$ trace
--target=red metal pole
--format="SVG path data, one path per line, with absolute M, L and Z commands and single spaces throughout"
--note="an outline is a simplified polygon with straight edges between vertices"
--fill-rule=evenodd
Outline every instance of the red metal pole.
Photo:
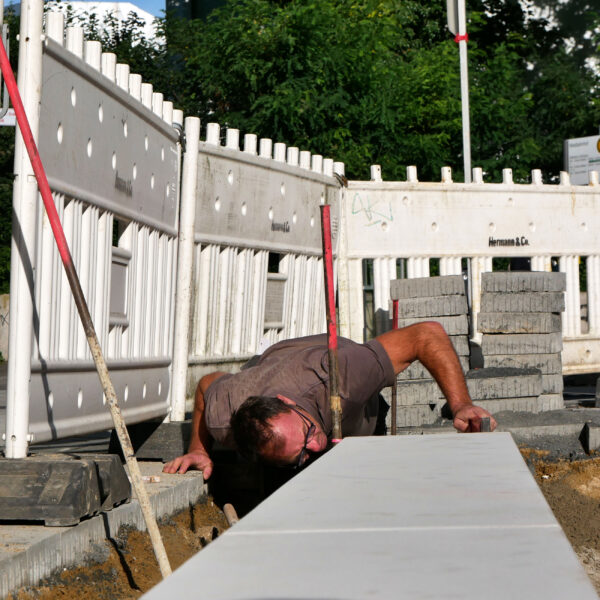
M 111 381 L 90 314 L 55 205 L 34 137 L 29 124 L 14 75 L 3 43 L 0 38 L 0 69 L 4 78 L 14 109 L 19 128 L 30 159 L 39 189 L 57 245 L 88 342 L 109 407 L 113 421 L 129 470 L 129 474 L 143 514 L 162 575 L 165 577 L 171 573 L 171 569 L 157 524 L 151 509 L 148 495 L 141 481 L 141 473 L 137 464 L 129 435 L 122 416 L 114 388 Z
M 397 432 L 397 391 L 398 387 L 397 378 L 396 376 L 394 382 L 392 389 L 391 421 L 391 434 L 396 436 Z M 399 305 L 398 300 L 393 300 L 393 318 L 392 327 L 393 331 L 398 329 L 398 315 Z
M 332 432 L 332 443 L 338 443 L 342 438 L 342 431 L 341 427 L 342 415 L 341 400 L 339 394 L 338 342 L 337 335 L 335 300 L 333 277 L 333 256 L 331 238 L 330 205 L 321 205 L 321 211 L 324 277 L 326 301 L 328 347 L 330 394 L 330 403 L 333 427 Z

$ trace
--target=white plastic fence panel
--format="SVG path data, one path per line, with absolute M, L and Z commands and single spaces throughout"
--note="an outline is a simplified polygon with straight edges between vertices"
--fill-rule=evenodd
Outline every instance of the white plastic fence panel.
M 170 379 L 176 245 L 178 218 L 177 194 L 179 161 L 178 135 L 171 125 L 172 106 L 154 94 L 154 113 L 135 98 L 138 80 L 121 64 L 111 76 L 110 62 L 95 43 L 84 43 L 79 29 L 68 28 L 64 45 L 61 21 L 50 15 L 43 52 L 39 142 L 40 152 L 80 280 L 128 424 L 167 414 Z M 33 342 L 31 365 L 29 431 L 36 442 L 110 428 L 111 419 L 47 219 L 40 200 L 35 254 L 29 267 L 35 272 Z M 10 335 L 28 335 L 16 331 Z
M 194 275 L 194 302 L 189 363 L 196 364 L 239 362 L 256 353 L 262 341 L 274 342 L 290 337 L 308 335 L 325 331 L 320 204 L 327 202 L 332 206 L 332 234 L 335 249 L 339 227 L 338 205 L 339 185 L 331 175 L 308 169 L 310 158 L 293 148 L 286 149 L 284 144 L 275 144 L 275 159 L 271 155 L 273 144 L 268 140 L 260 140 L 260 155 L 256 155 L 256 136 L 244 136 L 249 148 L 239 149 L 239 132 L 227 131 L 226 146 L 222 147 L 219 125 L 212 123 L 207 126 L 207 141 L 199 143 L 197 201 L 195 230 L 196 256 Z
M 429 277 L 430 258 L 439 258 L 440 275 L 462 273 L 462 258 L 467 259 L 470 281 L 469 295 L 472 309 L 472 326 L 475 333 L 480 303 L 480 282 L 482 272 L 491 271 L 494 257 L 528 257 L 533 270 L 549 271 L 557 261 L 567 276 L 566 309 L 563 315 L 564 337 L 563 364 L 565 373 L 600 370 L 600 270 L 597 232 L 600 228 L 600 189 L 596 186 L 572 186 L 564 176 L 560 185 L 543 185 L 538 172 L 532 174 L 533 184 L 513 184 L 511 169 L 505 170 L 503 184 L 486 184 L 480 179 L 474 184 L 452 183 L 446 172 L 446 183 L 418 182 L 414 167 L 408 182 L 350 181 L 344 196 L 342 212 L 343 243 L 340 249 L 342 287 L 340 301 L 341 333 L 362 341 L 364 332 L 362 260 L 373 259 L 375 308 L 383 310 L 388 305 L 383 296 L 386 287 L 379 280 L 383 267 L 399 258 L 407 258 L 407 277 Z M 587 334 L 582 328 L 580 264 L 585 265 L 587 275 Z

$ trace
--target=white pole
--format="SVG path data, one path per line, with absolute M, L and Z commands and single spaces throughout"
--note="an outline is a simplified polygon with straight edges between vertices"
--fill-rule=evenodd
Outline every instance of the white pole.
M 187 117 L 185 121 L 186 148 L 183 160 L 180 223 L 178 241 L 177 274 L 174 334 L 173 369 L 173 379 L 170 421 L 183 421 L 185 417 L 185 409 L 189 340 L 193 261 L 198 161 L 198 147 L 200 131 L 200 120 L 195 117 Z
M 21 134 L 17 127 L 14 168 L 16 175 L 13 188 L 13 221 L 11 251 L 9 354 L 7 384 L 7 401 L 5 454 L 7 458 L 23 458 L 27 455 L 29 420 L 29 395 L 30 363 L 32 348 L 33 299 L 36 216 L 37 212 L 38 192 L 36 181 Z M 18 70 L 18 84 L 34 138 L 38 139 L 42 62 L 42 24 L 43 0 L 22 0 L 21 7 L 20 40 Z
M 465 0 L 458 0 L 458 40 L 460 59 L 461 89 L 462 116 L 463 138 L 464 176 L 465 183 L 471 183 L 471 156 L 470 133 L 469 89 L 468 78 L 467 46 L 466 25 L 466 17 Z

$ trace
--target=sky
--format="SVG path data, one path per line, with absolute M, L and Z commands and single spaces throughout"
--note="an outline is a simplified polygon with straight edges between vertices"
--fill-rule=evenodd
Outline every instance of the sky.
M 165 0 L 128 0 L 133 4 L 150 13 L 155 16 L 164 16 L 165 4 Z

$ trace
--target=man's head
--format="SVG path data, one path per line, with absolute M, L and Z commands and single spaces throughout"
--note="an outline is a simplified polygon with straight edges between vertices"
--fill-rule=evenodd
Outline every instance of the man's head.
M 243 455 L 260 458 L 268 462 L 284 466 L 292 466 L 303 463 L 310 453 L 316 453 L 325 450 L 327 446 L 327 437 L 321 428 L 306 411 L 297 406 L 291 399 L 281 397 L 254 396 L 247 399 L 232 416 L 231 423 L 234 439 L 239 450 Z

